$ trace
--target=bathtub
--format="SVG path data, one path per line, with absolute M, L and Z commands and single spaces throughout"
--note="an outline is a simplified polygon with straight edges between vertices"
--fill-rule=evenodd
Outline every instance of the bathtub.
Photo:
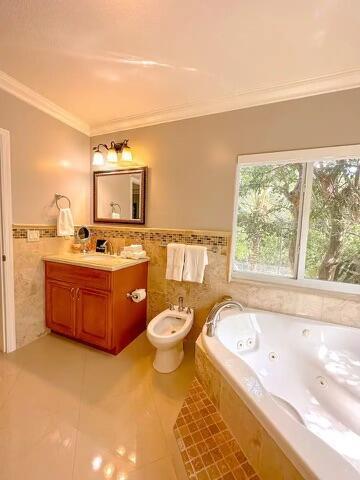
M 313 321 L 299 317 L 261 311 L 249 310 L 239 313 L 235 308 L 222 311 L 214 337 L 207 337 L 205 326 L 202 333 L 202 342 L 206 352 L 217 368 L 305 479 L 336 480 L 360 480 L 360 329 Z

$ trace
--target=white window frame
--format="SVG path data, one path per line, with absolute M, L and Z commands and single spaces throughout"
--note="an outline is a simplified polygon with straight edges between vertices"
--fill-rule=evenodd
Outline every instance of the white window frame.
M 347 158 L 360 158 L 360 145 L 353 145 L 275 152 L 244 155 L 238 155 L 236 170 L 234 198 L 233 225 L 232 229 L 231 252 L 229 274 L 229 281 L 249 281 L 312 289 L 317 289 L 326 291 L 360 295 L 360 285 L 304 278 L 305 259 L 309 226 L 309 212 L 311 207 L 312 177 L 313 162 L 321 160 L 339 160 Z M 272 165 L 289 163 L 301 163 L 306 164 L 305 174 L 306 178 L 304 183 L 305 187 L 301 193 L 299 221 L 297 246 L 299 267 L 298 272 L 298 278 L 288 278 L 267 274 L 248 272 L 233 272 L 233 265 L 235 258 L 235 254 L 237 227 L 237 217 L 239 197 L 239 190 L 240 168 L 250 166 L 272 164 Z

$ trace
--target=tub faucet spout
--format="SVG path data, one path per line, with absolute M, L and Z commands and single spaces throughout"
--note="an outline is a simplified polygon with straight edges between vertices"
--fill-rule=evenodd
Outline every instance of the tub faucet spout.
M 231 307 L 236 307 L 243 311 L 244 311 L 244 307 L 241 303 L 235 300 L 225 300 L 213 306 L 207 318 L 206 323 L 206 335 L 210 337 L 214 337 L 217 323 L 220 313 L 225 309 Z

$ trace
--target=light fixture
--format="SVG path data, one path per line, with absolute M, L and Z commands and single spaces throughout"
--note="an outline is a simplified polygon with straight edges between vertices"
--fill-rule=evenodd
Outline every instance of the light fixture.
M 104 165 L 105 162 L 104 157 L 100 150 L 100 147 L 104 147 L 107 152 L 106 160 L 110 163 L 118 163 L 118 156 L 121 152 L 121 160 L 127 162 L 132 162 L 132 155 L 130 147 L 128 145 L 128 138 L 122 142 L 118 143 L 111 141 L 110 147 L 105 144 L 100 144 L 94 147 L 93 148 L 93 166 L 99 166 Z
M 100 152 L 99 147 L 100 146 L 92 148 L 94 149 L 93 158 L 93 165 L 95 166 L 99 166 L 104 165 L 104 157 L 102 153 Z
M 131 162 L 132 160 L 132 153 L 130 148 L 128 145 L 128 140 L 125 140 L 122 149 L 122 160 L 124 161 Z
M 111 144 L 111 146 L 108 150 L 107 155 L 107 161 L 110 163 L 117 163 L 118 159 L 118 155 L 116 150 L 113 145 L 113 141 Z

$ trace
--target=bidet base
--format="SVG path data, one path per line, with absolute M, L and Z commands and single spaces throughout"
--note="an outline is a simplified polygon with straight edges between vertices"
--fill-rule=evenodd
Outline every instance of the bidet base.
M 183 345 L 182 341 L 175 346 L 165 350 L 156 349 L 155 359 L 153 363 L 154 369 L 160 373 L 170 373 L 177 369 L 180 365 L 184 356 Z

